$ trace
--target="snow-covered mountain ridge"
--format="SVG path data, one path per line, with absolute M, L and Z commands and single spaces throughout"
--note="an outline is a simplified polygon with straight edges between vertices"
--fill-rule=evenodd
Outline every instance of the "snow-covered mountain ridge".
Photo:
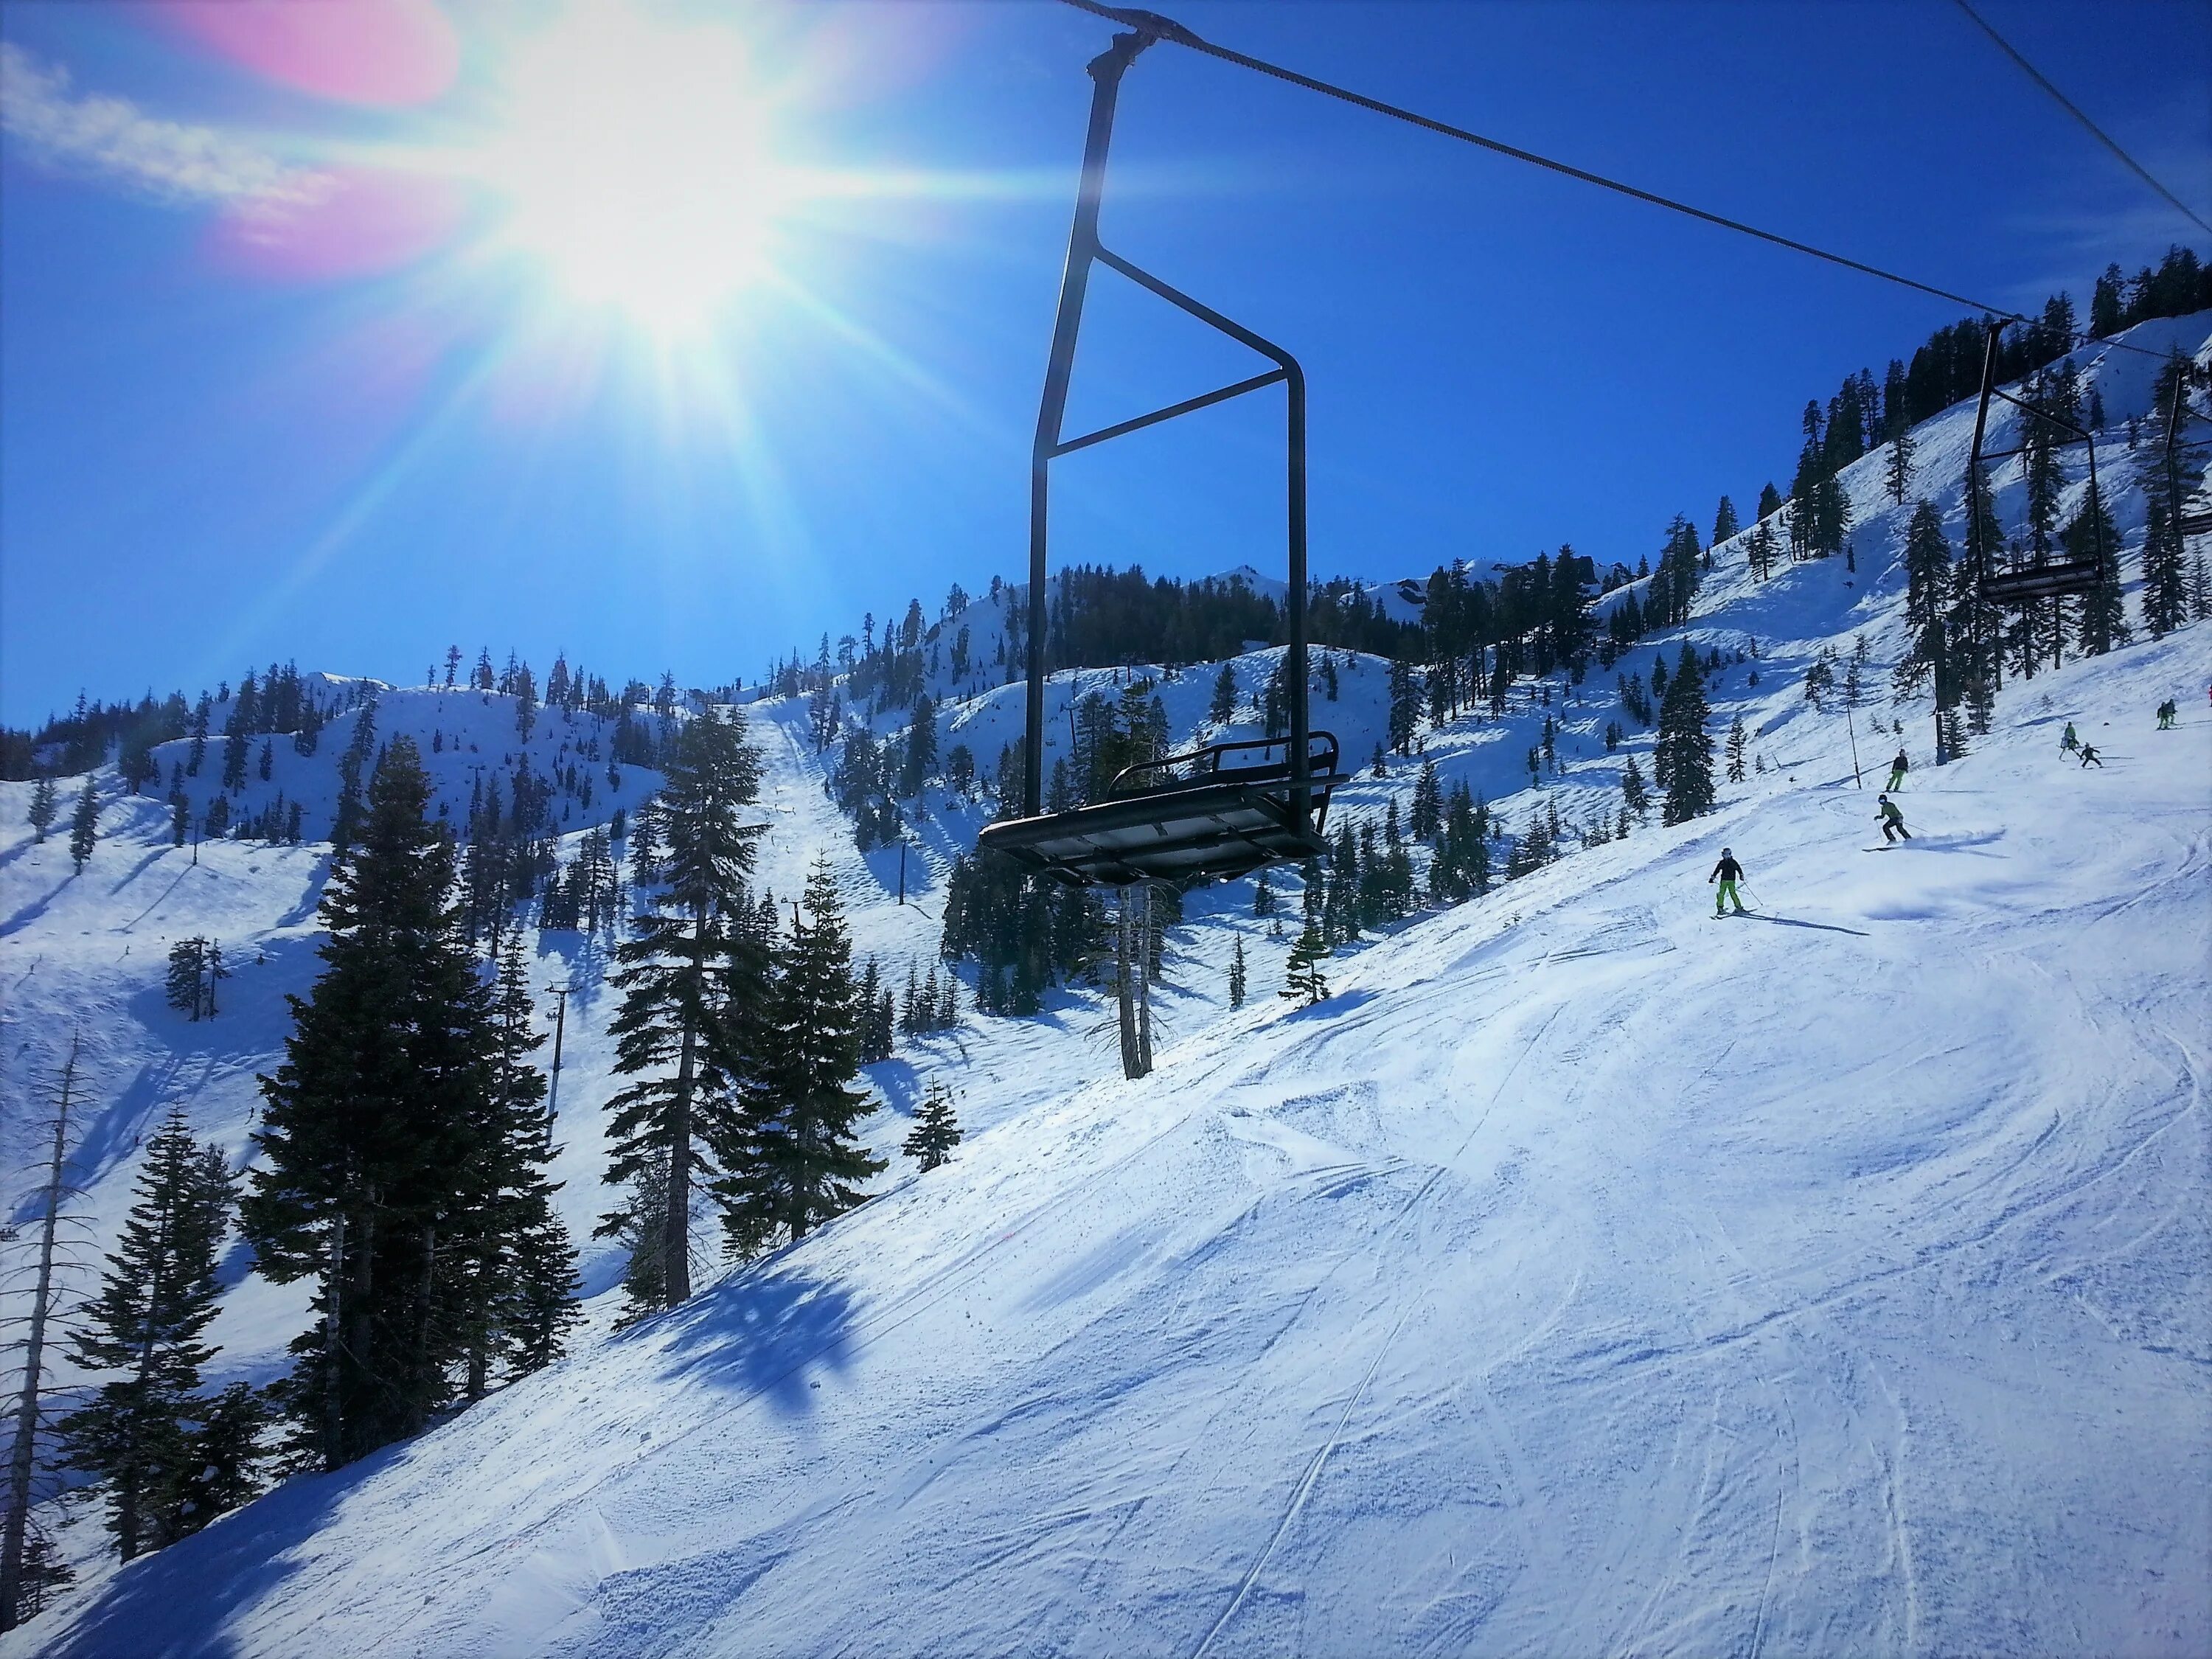
M 1860 527 L 1856 583 L 1834 560 L 1753 580 L 1724 545 L 1688 629 L 1643 641 L 1629 659 L 1757 641 L 1759 658 L 1721 674 L 1716 724 L 1741 715 L 1770 770 L 1724 790 L 1715 817 L 1589 849 L 1331 963 L 1334 997 L 1310 1012 L 1273 1000 L 1279 958 L 1241 884 L 1193 896 L 1156 1076 L 1115 1082 L 1091 1000 L 1066 995 L 1039 1021 L 979 1020 L 875 1069 L 885 1146 L 927 1074 L 955 1081 L 972 1139 L 946 1170 L 888 1175 L 878 1200 L 775 1258 L 356 1468 L 289 1486 L 181 1546 L 81 1588 L 4 1651 L 252 1653 L 1749 1650 L 2199 1651 L 2209 1642 L 2205 1180 L 2206 853 L 2212 645 L 2202 626 L 2006 688 L 1993 733 L 1954 768 L 1925 766 L 1926 702 L 1864 711 L 1913 721 L 1912 847 L 1878 853 L 1842 717 L 1803 700 L 1804 665 L 1864 634 L 1878 666 L 1902 648 L 1895 530 L 1873 458 L 1846 476 Z M 242 1154 L 254 1086 L 282 1035 L 282 994 L 312 980 L 316 854 L 234 842 L 173 850 L 157 800 L 112 806 L 99 855 L 74 882 L 60 842 L 28 846 L 20 786 L 0 787 L 0 888 L 9 1082 L 21 1096 L 80 1021 L 97 1093 L 79 1169 L 111 1233 L 137 1133 L 173 1098 Z M 800 705 L 750 710 L 768 755 L 766 880 L 788 893 L 818 851 L 834 859 L 864 952 L 928 962 L 944 871 L 981 811 L 936 792 L 897 906 L 895 851 L 860 855 L 824 795 Z M 1427 752 L 1520 823 L 1540 802 L 1577 821 L 1613 807 L 1620 763 L 1597 735 L 1621 710 L 1599 675 L 1567 699 L 1428 732 Z M 576 980 L 560 1104 L 571 1224 L 594 1211 L 607 1069 L 597 944 L 548 933 L 544 976 Z M 161 947 L 186 929 L 240 941 L 224 1015 L 190 1026 L 160 1005 Z M 246 1277 L 225 1306 L 222 1364 L 264 1376 L 301 1316 L 289 1296 Z M 1317 714 L 1360 757 L 1381 729 L 1381 665 L 1358 664 Z M 1018 685 L 954 702 L 946 732 L 988 762 L 1018 727 Z M 1748 863 L 1759 918 L 1709 921 L 1703 878 L 1723 842 Z M 1957 533 L 1958 410 L 1920 429 L 1923 474 Z M 1544 714 L 1559 719 L 1565 770 L 1534 793 L 1522 763 Z M 1212 667 L 1160 686 L 1178 733 L 1201 726 Z M 1232 939 L 1255 960 L 1255 1003 L 1230 1013 L 1218 988 Z M 2106 362 L 2106 407 L 2139 405 L 2155 364 Z M 1338 810 L 1372 814 L 1410 782 L 1405 769 L 1347 787 Z M 2107 750 L 2102 773 L 2057 757 L 2064 719 Z M 2150 708 L 2179 696 L 2183 730 L 2153 732 Z M 477 763 L 512 713 L 483 703 Z M 1237 660 L 1248 704 L 1267 653 Z M 2118 501 L 2132 562 L 2141 507 Z

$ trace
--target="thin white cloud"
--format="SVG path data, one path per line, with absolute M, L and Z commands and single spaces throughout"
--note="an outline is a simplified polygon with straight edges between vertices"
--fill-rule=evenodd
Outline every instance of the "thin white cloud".
M 297 205 L 317 198 L 323 186 L 319 175 L 289 166 L 250 143 L 207 126 L 185 125 L 150 116 L 124 97 L 76 92 L 65 69 L 45 64 L 14 43 L 0 42 L 0 126 L 52 166 L 102 178 L 142 196 L 172 204 Z

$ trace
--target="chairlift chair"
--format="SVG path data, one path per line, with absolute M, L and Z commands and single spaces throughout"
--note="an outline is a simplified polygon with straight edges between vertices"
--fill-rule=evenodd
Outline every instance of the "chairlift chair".
M 1155 40 L 1176 37 L 1178 26 L 1147 13 L 1118 14 L 1134 27 L 1087 66 L 1095 84 L 1080 181 L 1032 454 L 1023 817 L 985 827 L 977 842 L 1065 884 L 1125 886 L 1146 881 L 1239 876 L 1271 863 L 1305 860 L 1327 850 L 1322 830 L 1332 788 L 1342 781 L 1335 737 L 1310 730 L 1308 684 L 1305 388 L 1302 368 L 1288 352 L 1103 246 L 1097 222 L 1119 83 L 1130 64 Z M 1102 799 L 1066 811 L 1043 813 L 1049 463 L 1057 458 L 1279 383 L 1286 389 L 1287 513 L 1287 735 L 1279 739 L 1222 743 L 1122 769 Z M 1102 264 L 1273 362 L 1271 371 L 1073 439 L 1060 435 L 1089 276 Z
M 1971 492 L 1980 485 L 1982 464 L 2025 454 L 2026 443 L 2008 450 L 1985 453 L 1982 447 L 1991 400 L 1998 398 L 2029 416 L 2069 432 L 2087 447 L 2089 485 L 2093 499 L 2098 499 L 2095 438 L 2087 428 L 2053 411 L 2012 395 L 1996 384 L 1996 364 L 2000 337 L 2008 319 L 1999 319 L 1988 329 L 1984 368 L 1967 477 L 1970 495 L 1967 518 L 1970 554 L 1982 599 L 1995 605 L 2017 605 L 2087 593 L 2097 589 L 2116 550 L 2105 547 L 2101 514 L 2092 522 L 2098 545 L 2086 556 L 2039 562 L 2006 570 L 1991 569 L 1990 550 L 1980 545 L 1979 514 L 1972 510 Z

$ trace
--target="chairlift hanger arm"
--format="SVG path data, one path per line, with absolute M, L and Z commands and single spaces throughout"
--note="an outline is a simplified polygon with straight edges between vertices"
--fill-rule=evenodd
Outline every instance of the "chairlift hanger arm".
M 1306 553 L 1305 383 L 1302 368 L 1291 353 L 1103 246 L 1098 228 L 1120 82 L 1136 58 L 1157 39 L 1196 40 L 1170 21 L 1145 13 L 1117 20 L 1131 27 L 1087 66 L 1094 88 L 1078 194 L 1032 453 L 1024 793 L 1025 817 L 1040 816 L 1043 786 L 1044 685 L 1047 665 L 1050 463 L 1055 459 L 1279 382 L 1286 390 L 1288 635 L 1293 668 L 1287 714 L 1294 740 L 1291 781 L 1291 799 L 1301 816 L 1308 806 L 1310 771 L 1304 741 L 1308 727 L 1307 690 L 1304 684 Z M 1067 441 L 1061 434 L 1091 269 L 1100 263 L 1274 363 L 1273 371 Z
M 1132 433 L 1283 381 L 1287 378 L 1286 372 L 1279 368 L 1166 408 L 1055 445 L 1049 453 L 1054 459 Z
M 2003 390 L 2002 386 L 1992 386 L 1991 394 L 2040 420 L 2062 428 L 2084 440 L 2093 439 L 2087 429 L 2063 416 L 2043 406 L 2021 398 Z M 2002 459 L 1998 455 L 1984 455 L 1984 459 Z M 2022 453 L 2016 450 L 2003 453 L 2007 455 Z

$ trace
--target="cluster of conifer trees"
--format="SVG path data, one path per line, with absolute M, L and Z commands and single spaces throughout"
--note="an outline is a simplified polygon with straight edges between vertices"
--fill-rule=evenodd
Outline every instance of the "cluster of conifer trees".
M 74 1362 L 94 1382 L 88 1396 L 58 1424 L 65 1462 L 100 1489 L 115 1548 L 125 1561 L 189 1534 L 259 1490 L 266 1409 L 258 1394 L 244 1382 L 212 1391 L 204 1382 L 203 1370 L 215 1352 L 202 1340 L 216 1311 L 218 1261 L 235 1209 L 234 1180 L 220 1148 L 195 1141 L 181 1110 L 176 1107 L 149 1140 L 133 1204 L 103 1273 L 99 1292 L 82 1306 L 70 1340 Z
M 324 970 L 307 1000 L 293 999 L 295 1026 L 282 1066 L 264 1081 L 259 1154 L 240 1218 L 260 1271 L 279 1282 L 311 1281 L 315 1322 L 292 1343 L 293 1370 L 273 1390 L 296 1458 L 333 1468 L 425 1426 L 443 1409 L 481 1396 L 495 1378 L 534 1370 L 555 1357 L 574 1312 L 574 1251 L 550 1202 L 551 1120 L 544 1078 L 528 1060 L 538 1044 L 520 943 L 511 942 L 495 981 L 486 983 L 462 927 L 453 842 L 426 813 L 429 787 L 412 739 L 397 737 L 384 750 L 369 781 L 355 839 L 337 860 L 322 904 Z
M 678 1304 L 690 1295 L 695 1264 L 695 1216 L 703 1204 L 720 1215 L 723 1254 L 740 1261 L 808 1232 L 859 1200 L 858 1184 L 882 1168 L 852 1136 L 869 1097 L 853 1085 L 861 1061 L 866 1007 L 836 886 L 826 862 L 817 864 L 783 927 L 770 897 L 750 886 L 760 826 L 743 822 L 758 792 L 759 761 L 738 712 L 710 709 L 685 723 L 667 760 L 648 860 L 633 849 L 633 875 L 643 906 L 616 955 L 617 1073 L 629 1080 L 611 1102 L 609 1185 L 623 1196 L 597 1230 L 628 1246 L 625 1297 L 634 1317 Z

